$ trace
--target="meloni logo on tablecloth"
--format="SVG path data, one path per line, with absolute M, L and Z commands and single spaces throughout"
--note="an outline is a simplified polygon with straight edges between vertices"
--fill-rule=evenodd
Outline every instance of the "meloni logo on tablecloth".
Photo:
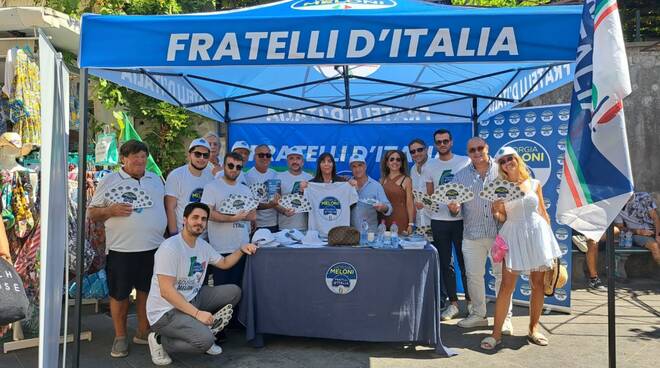
M 341 262 L 332 265 L 327 271 L 325 277 L 326 285 L 333 293 L 341 295 L 348 294 L 355 288 L 357 281 L 357 272 L 354 266 L 349 263 Z

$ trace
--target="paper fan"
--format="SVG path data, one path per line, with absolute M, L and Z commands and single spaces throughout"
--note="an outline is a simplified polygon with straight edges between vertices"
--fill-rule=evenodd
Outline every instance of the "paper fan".
M 464 203 L 469 201 L 473 199 L 474 195 L 468 188 L 461 184 L 457 183 L 447 183 L 449 184 L 444 184 L 438 187 L 431 198 L 435 201 L 445 204 L 449 204 L 451 202 L 459 203 Z
M 222 213 L 231 215 L 236 214 L 242 211 L 250 211 L 256 209 L 259 203 L 252 197 L 247 196 L 238 194 L 230 194 L 221 204 L 218 210 Z
M 364 199 L 359 199 L 359 202 L 372 206 L 379 203 L 375 198 L 368 198 Z
M 257 183 L 250 185 L 250 189 L 254 198 L 255 199 L 260 203 L 267 203 L 268 201 L 268 192 L 266 183 L 265 182 L 263 183 Z
M 415 228 L 414 234 L 417 235 L 425 237 L 428 241 L 433 241 L 433 238 L 431 226 L 420 226 Z
M 285 195 L 280 199 L 279 204 L 283 207 L 287 209 L 293 209 L 297 213 L 311 212 L 311 205 L 307 199 L 302 195 L 298 193 L 294 194 L 289 194 Z
M 518 199 L 524 197 L 524 194 L 517 185 L 511 182 L 499 179 L 495 180 L 485 184 L 483 190 L 479 194 L 480 197 L 489 201 L 493 201 L 500 200 L 507 202 Z
M 119 184 L 105 193 L 105 198 L 112 203 L 119 203 L 132 204 L 134 209 L 141 208 L 153 207 L 153 202 L 148 194 L 142 189 L 136 186 L 125 184 Z
M 413 190 L 413 193 L 415 201 L 418 202 L 422 203 L 427 210 L 434 212 L 438 212 L 439 209 L 438 202 L 434 200 L 431 196 L 423 192 L 415 190 Z

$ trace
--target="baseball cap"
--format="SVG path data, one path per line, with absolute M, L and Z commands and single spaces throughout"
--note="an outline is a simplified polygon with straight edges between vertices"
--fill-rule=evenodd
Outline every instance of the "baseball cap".
M 514 148 L 507 146 L 500 148 L 496 153 L 494 160 L 497 161 L 503 156 L 514 155 L 518 156 L 517 152 Z
M 198 147 L 202 147 L 206 148 L 210 151 L 211 149 L 209 143 L 203 138 L 198 138 L 196 139 L 195 139 L 190 143 L 188 151 L 192 151 L 193 148 Z
M 231 152 L 235 151 L 237 149 L 245 149 L 250 152 L 251 150 L 249 144 L 245 141 L 236 141 L 233 145 L 231 149 Z
M 359 162 L 366 163 L 366 158 L 364 155 L 358 154 L 353 154 L 349 159 L 349 165 L 355 162 Z
M 291 155 L 297 155 L 304 156 L 301 148 L 297 146 L 292 146 L 294 147 L 289 147 L 286 154 L 287 158 Z

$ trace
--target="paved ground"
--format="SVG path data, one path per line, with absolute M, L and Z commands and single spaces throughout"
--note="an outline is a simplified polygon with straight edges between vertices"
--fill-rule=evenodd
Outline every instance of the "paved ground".
M 267 338 L 265 348 L 255 349 L 245 344 L 243 333 L 234 329 L 229 331 L 229 341 L 223 345 L 224 353 L 218 357 L 182 355 L 174 355 L 172 367 L 258 367 L 262 368 L 317 367 L 329 368 L 378 367 L 445 367 L 451 365 L 466 367 L 553 367 L 607 367 L 607 316 L 606 293 L 594 293 L 580 288 L 572 292 L 573 314 L 551 314 L 542 316 L 541 322 L 551 342 L 548 347 L 532 346 L 526 341 L 527 309 L 516 307 L 514 311 L 514 336 L 505 339 L 502 347 L 496 354 L 486 353 L 478 348 L 479 342 L 489 331 L 485 329 L 464 330 L 457 327 L 455 321 L 443 325 L 442 335 L 445 344 L 460 354 L 451 358 L 439 357 L 429 347 L 384 343 L 367 343 L 271 336 Z M 660 283 L 656 280 L 636 280 L 617 289 L 617 362 L 619 367 L 657 367 L 660 348 Z M 98 368 L 113 367 L 152 367 L 147 347 L 132 345 L 129 357 L 115 360 L 108 355 L 113 336 L 110 317 L 106 313 L 88 314 L 84 318 L 85 329 L 93 331 L 93 341 L 82 343 L 81 366 Z M 0 355 L 0 368 L 37 367 L 37 348 Z M 131 325 L 135 326 L 135 319 L 130 320 Z M 490 312 L 494 304 L 489 304 Z

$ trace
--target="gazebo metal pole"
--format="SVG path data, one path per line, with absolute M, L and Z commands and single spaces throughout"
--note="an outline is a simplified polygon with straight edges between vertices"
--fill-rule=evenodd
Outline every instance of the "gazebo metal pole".
M 478 117 L 479 115 L 477 111 L 478 106 L 477 102 L 477 97 L 472 97 L 472 116 L 473 132 L 473 136 L 477 136 L 478 124 Z
M 608 359 L 610 368 L 616 368 L 616 325 L 615 318 L 616 314 L 615 309 L 615 261 L 614 236 L 613 225 L 610 225 L 606 232 L 606 252 L 608 265 L 607 270 L 608 290 L 607 294 L 608 306 Z

